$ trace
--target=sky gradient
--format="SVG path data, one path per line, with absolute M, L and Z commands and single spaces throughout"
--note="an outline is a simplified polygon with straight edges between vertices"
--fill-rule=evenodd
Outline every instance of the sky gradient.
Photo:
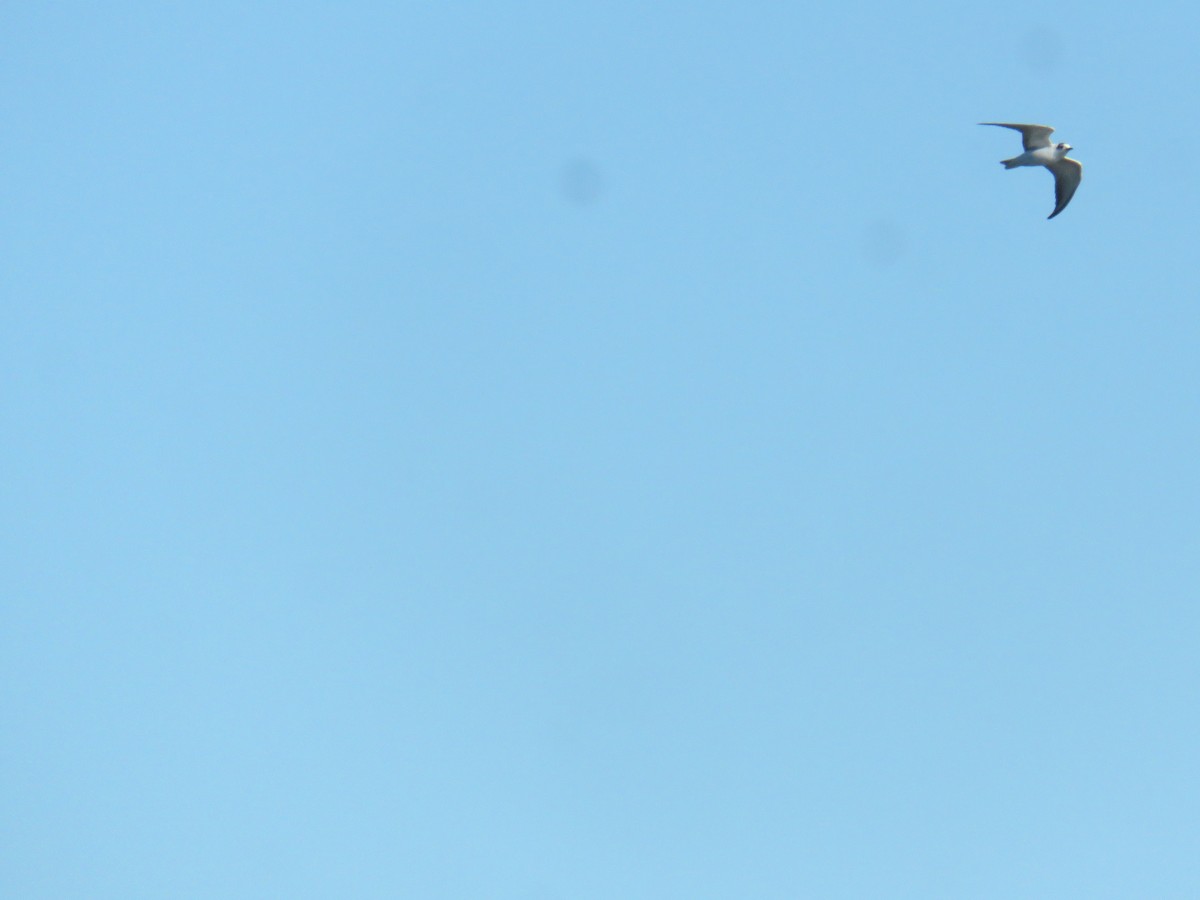
M 4 163 L 0 324 L 0 686 L 3 695 L 1 895 L 17 898 L 520 898 L 1188 898 L 1200 895 L 1200 751 L 1197 175 L 1180 160 L 1200 139 L 1194 108 L 1200 11 L 1178 4 L 1048 3 L 616 3 L 6 3 L 0 15 Z M 1019 136 L 977 121 L 1050 123 L 1084 166 L 1083 186 L 1056 220 L 1050 175 L 996 164 L 1019 151 Z

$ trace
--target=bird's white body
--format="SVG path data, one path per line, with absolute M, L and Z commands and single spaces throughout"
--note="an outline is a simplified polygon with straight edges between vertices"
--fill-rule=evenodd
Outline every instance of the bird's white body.
M 1065 149 L 1060 150 L 1056 147 L 1045 147 L 1027 151 L 1019 156 L 1005 161 L 1006 167 L 1031 166 L 1051 166 L 1064 158 L 1069 151 Z
M 1055 129 L 1042 125 L 1006 123 L 981 123 L 1015 130 L 1021 133 L 1024 152 L 1018 156 L 1000 161 L 1008 169 L 1017 167 L 1040 166 L 1047 168 L 1055 178 L 1055 207 L 1049 218 L 1054 218 L 1067 206 L 1078 187 L 1082 177 L 1082 164 L 1066 155 L 1073 148 L 1065 143 L 1052 144 L 1050 136 Z

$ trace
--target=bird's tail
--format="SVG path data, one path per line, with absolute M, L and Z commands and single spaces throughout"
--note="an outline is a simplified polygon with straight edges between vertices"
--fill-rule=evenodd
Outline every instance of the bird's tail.
M 1017 159 L 1019 158 L 1012 158 L 1000 161 L 1003 166 L 1007 170 L 1018 166 Z

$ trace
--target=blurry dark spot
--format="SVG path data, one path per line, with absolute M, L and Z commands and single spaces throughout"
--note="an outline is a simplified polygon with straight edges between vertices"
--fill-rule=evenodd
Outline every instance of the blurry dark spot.
M 596 164 L 586 159 L 574 159 L 565 164 L 560 174 L 559 185 L 564 198 L 574 205 L 587 206 L 596 202 L 602 194 L 604 186 L 602 174 Z
M 887 266 L 895 263 L 907 250 L 907 241 L 903 231 L 896 222 L 889 220 L 878 220 L 867 225 L 863 234 L 863 253 L 868 261 L 878 266 Z
M 1063 54 L 1063 42 L 1060 33 L 1050 28 L 1035 28 L 1025 33 L 1021 40 L 1020 49 L 1022 58 L 1030 68 L 1040 72 L 1048 72 L 1059 67 Z
M 565 895 L 545 885 L 534 885 L 524 897 L 527 900 L 562 900 Z

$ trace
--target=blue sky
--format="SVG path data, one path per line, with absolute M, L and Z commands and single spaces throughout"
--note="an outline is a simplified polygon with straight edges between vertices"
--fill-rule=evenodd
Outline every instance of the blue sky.
M 0 688 L 3 692 L 1 894 L 24 898 L 523 898 L 1193 897 L 1200 893 L 1198 586 L 1196 174 L 1196 10 L 1173 3 L 618 3 L 7 3 L 0 15 L 4 156 L 0 325 Z M 1051 123 L 1086 167 L 1079 194 L 1055 221 L 1050 176 L 996 165 L 1019 148 L 1016 135 L 975 122 Z

